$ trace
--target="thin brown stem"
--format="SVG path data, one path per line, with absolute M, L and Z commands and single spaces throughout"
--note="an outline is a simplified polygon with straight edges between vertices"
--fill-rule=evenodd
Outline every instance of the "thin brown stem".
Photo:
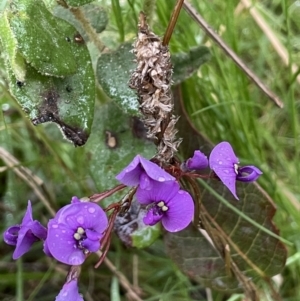
M 201 26 L 211 39 L 215 41 L 220 48 L 226 53 L 243 72 L 245 72 L 248 77 L 268 96 L 278 107 L 283 108 L 284 104 L 280 98 L 266 86 L 264 84 L 259 77 L 257 77 L 255 73 L 246 66 L 246 65 L 235 53 L 221 38 L 197 12 L 192 6 L 191 4 L 185 1 L 183 5 L 185 10 L 189 13 L 196 22 Z
M 177 2 L 174 9 L 170 20 L 166 31 L 164 36 L 162 44 L 163 46 L 167 46 L 168 45 L 171 38 L 172 34 L 180 13 L 184 0 L 177 0 Z
M 119 185 L 109 190 L 102 192 L 103 193 L 93 194 L 93 195 L 89 197 L 90 201 L 95 202 L 99 202 L 109 196 L 110 196 L 120 190 L 124 189 L 126 186 L 122 184 Z

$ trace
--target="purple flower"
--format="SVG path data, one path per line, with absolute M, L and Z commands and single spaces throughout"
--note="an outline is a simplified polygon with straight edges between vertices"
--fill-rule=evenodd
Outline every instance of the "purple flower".
M 246 166 L 238 168 L 238 171 L 237 180 L 245 182 L 252 182 L 257 180 L 258 178 L 262 173 L 257 167 L 253 166 Z
M 65 283 L 63 287 L 58 295 L 55 300 L 56 301 L 84 301 L 83 297 L 79 293 L 78 288 L 77 279 L 74 279 L 69 282 Z
M 51 254 L 54 258 L 63 263 L 70 265 L 79 265 L 83 263 L 87 254 L 90 252 L 96 252 L 100 247 L 100 240 L 108 224 L 107 216 L 101 207 L 94 203 L 90 202 L 74 202 L 74 196 L 71 204 L 65 206 L 59 210 L 54 218 L 49 221 L 48 226 L 48 233 L 44 249 L 46 254 Z
M 262 173 L 257 167 L 253 166 L 249 166 L 239 167 L 238 159 L 235 154 L 231 146 L 228 142 L 222 142 L 215 146 L 210 155 L 209 160 L 209 166 L 216 174 L 226 187 L 229 189 L 236 199 L 239 199 L 236 194 L 236 188 L 235 184 L 236 180 L 247 182 L 255 181 Z
M 172 232 L 176 232 L 181 230 L 188 226 L 194 215 L 194 203 L 189 193 L 181 189 L 176 181 L 162 183 L 153 182 L 153 187 L 151 190 L 139 189 L 137 190 L 136 197 L 141 204 L 148 205 L 148 211 L 143 220 L 146 225 L 154 225 L 161 220 L 162 224 L 167 231 Z
M 200 150 L 195 150 L 194 153 L 193 157 L 188 159 L 186 162 L 186 167 L 190 170 L 197 170 L 204 169 L 208 167 L 208 161 L 207 156 L 203 154 Z
M 40 224 L 37 220 L 33 220 L 31 203 L 32 202 L 28 201 L 27 209 L 23 219 L 21 225 L 14 225 L 10 227 L 5 231 L 3 235 L 5 243 L 16 247 L 12 257 L 15 261 L 17 259 L 27 252 L 28 252 L 32 244 L 37 241 L 41 240 L 45 240 L 47 235 L 47 229 Z
M 130 186 L 135 186 L 139 185 L 143 189 L 151 189 L 152 185 L 154 181 L 161 182 L 173 181 L 176 179 L 154 163 L 144 158 L 139 155 L 137 155 L 130 164 L 121 171 L 116 177 L 116 179 L 125 185 Z

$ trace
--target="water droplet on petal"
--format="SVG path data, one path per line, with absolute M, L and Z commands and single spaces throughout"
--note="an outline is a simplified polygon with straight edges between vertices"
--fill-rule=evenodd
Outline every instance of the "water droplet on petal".
M 58 224 L 54 224 L 53 223 L 52 228 L 58 228 Z
M 84 222 L 84 217 L 82 216 L 78 216 L 80 217 L 76 217 L 78 218 L 76 219 L 79 224 L 83 224 Z
M 96 209 L 94 207 L 90 207 L 89 209 L 88 207 L 88 212 L 90 213 L 94 213 Z
M 163 177 L 159 177 L 158 180 L 160 182 L 164 182 L 165 180 L 165 178 Z
M 224 173 L 228 174 L 230 172 L 228 170 L 224 170 L 223 169 Z
M 220 165 L 224 163 L 220 160 L 218 163 L 219 163 Z

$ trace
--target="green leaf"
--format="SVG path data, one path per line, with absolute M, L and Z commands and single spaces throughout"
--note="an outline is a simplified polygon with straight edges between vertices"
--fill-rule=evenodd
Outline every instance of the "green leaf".
M 74 74 L 78 67 L 71 45 L 69 39 L 73 38 L 74 31 L 72 27 L 66 26 L 66 22 L 56 18 L 49 12 L 42 1 L 38 0 L 16 0 L 11 3 L 10 8 L 6 13 L 10 28 L 15 38 L 16 42 L 17 51 L 21 53 L 25 60 L 41 73 L 46 75 L 59 76 L 64 76 Z
M 147 158 L 151 158 L 155 153 L 155 148 L 152 142 L 146 140 L 144 130 L 141 123 L 137 118 L 133 118 L 125 114 L 112 102 L 99 107 L 95 114 L 95 118 L 91 136 L 88 142 L 83 150 L 89 163 L 91 176 L 94 180 L 98 191 L 102 192 L 120 183 L 114 178 L 125 166 L 129 164 L 138 153 Z M 107 199 L 106 205 L 112 202 L 119 201 L 124 194 L 123 191 Z
M 125 110 L 125 112 L 135 115 L 139 113 L 136 92 L 128 87 L 128 83 L 131 73 L 136 68 L 136 63 L 134 63 L 134 56 L 132 52 L 132 43 L 123 43 L 115 52 L 102 54 L 97 63 L 97 77 L 98 81 L 107 95 Z M 191 50 L 189 53 L 179 53 L 172 55 L 171 59 L 174 65 L 174 70 L 173 79 L 175 85 L 183 81 L 193 74 L 202 64 L 208 60 L 210 56 L 209 51 L 206 47 L 201 46 Z
M 17 50 L 17 41 L 12 31 L 7 17 L 7 13 L 4 13 L 0 15 L 0 37 L 2 48 L 7 57 L 8 62 L 13 70 L 14 73 L 19 81 L 24 81 L 25 79 L 26 70 L 25 61 L 24 59 Z
M 64 40 L 69 46 L 73 58 L 76 63 L 76 67 L 73 74 L 60 78 L 43 74 L 44 72 L 35 68 L 34 64 L 24 63 L 24 69 L 26 72 L 21 81 L 19 74 L 16 70 L 13 59 L 8 59 L 6 63 L 9 77 L 9 87 L 11 92 L 35 125 L 46 122 L 55 122 L 61 129 L 66 138 L 70 140 L 77 146 L 84 145 L 89 136 L 93 118 L 95 90 L 94 74 L 90 57 L 86 45 L 77 43 L 74 39 L 69 38 L 68 40 Z M 59 28 L 61 37 L 72 37 L 77 33 L 76 29 L 63 20 L 57 19 L 56 24 L 65 25 Z M 59 47 L 53 46 L 57 55 L 60 59 L 64 59 L 66 55 L 65 51 L 65 47 Z M 13 39 L 11 47 L 6 49 L 6 56 L 13 58 L 14 53 L 16 53 L 16 45 Z M 28 16 L 24 11 L 24 7 L 21 5 L 21 11 L 15 11 L 16 15 Z M 40 12 L 45 10 L 40 1 L 38 7 Z M 40 20 L 44 25 L 49 24 L 47 20 Z M 44 52 L 52 49 L 50 44 Z M 38 43 L 37 37 L 35 42 L 29 45 L 33 47 L 34 43 Z M 56 64 L 63 64 L 63 61 L 56 61 Z M 49 69 L 56 69 L 56 67 L 49 67 Z M 57 29 L 53 23 L 54 26 L 51 30 Z M 20 6 L 20 2 L 15 1 Z M 30 1 L 31 7 L 33 2 Z M 3 41 L 3 45 L 7 41 Z
M 200 46 L 193 48 L 187 53 L 178 53 L 171 57 L 174 68 L 173 73 L 173 83 L 174 85 L 178 84 L 182 82 L 188 78 L 199 69 L 200 66 L 208 61 L 211 57 L 209 49 L 205 46 Z
M 82 6 L 84 5 L 92 2 L 96 0 L 63 0 L 70 6 L 75 7 Z
M 164 237 L 166 248 L 166 252 L 182 271 L 196 281 L 200 282 L 203 286 L 212 288 L 218 290 L 223 290 L 229 293 L 239 291 L 238 286 L 238 282 L 235 278 L 228 275 L 226 271 L 224 261 L 213 246 L 209 242 L 205 237 L 200 234 L 198 230 L 191 226 L 175 234 L 167 232 Z
M 87 4 L 81 7 L 81 9 L 84 14 L 86 18 L 98 34 L 104 31 L 108 23 L 108 17 L 106 11 L 97 3 L 90 3 L 92 4 Z M 75 18 L 74 14 L 72 14 L 70 10 L 65 8 L 59 5 L 54 8 L 53 13 L 56 16 L 63 19 L 74 26 L 79 32 L 86 42 L 88 41 L 88 37 L 85 32 L 83 28 L 81 23 Z
M 134 60 L 134 56 L 130 50 L 132 50 L 132 43 L 125 43 L 120 46 L 116 51 L 109 53 L 102 54 L 97 63 L 97 70 L 96 72 L 98 81 L 107 95 L 119 105 L 121 106 L 125 113 L 129 113 L 133 115 L 137 115 L 139 111 L 137 97 L 135 91 L 128 87 L 128 82 L 132 71 L 135 67 Z

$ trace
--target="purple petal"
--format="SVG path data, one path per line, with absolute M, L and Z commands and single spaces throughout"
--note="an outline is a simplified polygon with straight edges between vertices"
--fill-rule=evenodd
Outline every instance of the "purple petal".
M 22 221 L 21 226 L 25 225 L 32 222 L 33 221 L 32 212 L 32 208 L 30 200 L 29 199 L 27 209 Z
M 77 279 L 74 279 L 67 283 L 65 283 L 59 294 L 56 298 L 55 301 L 85 301 L 79 293 L 78 288 Z
M 33 235 L 31 230 L 30 227 L 26 226 L 21 226 L 21 227 L 18 233 L 18 237 L 16 247 L 12 257 L 15 261 L 17 259 L 27 252 L 28 252 L 33 243 L 39 240 L 36 236 Z
M 65 206 L 58 211 L 54 219 L 59 223 L 67 223 L 69 228 L 75 230 L 80 226 L 86 229 L 92 229 L 99 233 L 103 233 L 106 228 L 108 224 L 107 216 L 101 207 L 95 203 L 91 202 L 81 202 L 77 203 L 73 203 Z
M 237 199 L 235 183 L 237 174 L 235 167 L 236 164 L 238 164 L 238 159 L 235 154 L 231 146 L 228 142 L 222 142 L 215 146 L 210 155 L 209 159 L 209 163 L 210 167 L 216 174 L 220 179 L 224 185 L 228 188 L 235 197 Z
M 188 226 L 192 220 L 194 216 L 194 203 L 192 198 L 190 194 L 183 190 L 179 190 L 175 196 L 167 204 L 168 208 L 169 208 L 165 215 L 163 216 L 162 220 L 162 224 L 167 231 L 172 232 L 177 232 L 182 230 Z
M 5 243 L 10 245 L 15 246 L 17 245 L 18 234 L 21 227 L 19 226 L 21 225 L 15 225 L 10 227 L 4 232 L 3 236 L 4 240 Z
M 154 208 L 150 208 L 143 219 L 143 223 L 144 221 L 145 225 L 149 225 L 152 226 L 158 223 L 163 217 L 163 215 L 158 215 L 155 209 Z
M 163 183 L 152 181 L 152 189 L 150 190 L 141 189 L 140 186 L 137 190 L 136 195 L 137 200 L 142 204 L 150 204 L 150 203 L 163 201 L 167 202 L 174 197 L 179 190 L 179 184 L 175 181 L 170 182 L 170 181 Z
M 76 202 L 65 206 L 58 211 L 54 219 L 50 220 L 48 224 L 48 233 L 44 251 L 46 251 L 59 261 L 71 265 L 80 265 L 85 261 L 84 248 L 92 252 L 97 251 L 100 247 L 100 239 L 108 224 L 107 216 L 100 206 L 91 202 Z M 83 237 L 79 241 L 74 238 L 74 234 L 77 232 L 78 228 L 82 228 L 84 231 Z
M 79 249 L 77 245 L 78 243 L 74 238 L 74 230 L 70 229 L 66 224 L 58 224 L 55 219 L 51 219 L 48 224 L 48 233 L 46 243 L 47 249 L 50 254 L 57 260 L 63 263 L 70 265 L 79 265 L 83 263 L 85 259 L 85 256 L 82 249 Z
M 143 169 L 141 165 L 140 164 L 140 160 L 141 156 L 137 155 L 129 165 L 119 173 L 116 177 L 117 180 L 123 184 L 129 186 L 137 186 L 139 183 L 139 181 L 141 173 L 143 173 Z
M 77 196 L 73 196 L 71 199 L 71 203 L 79 203 L 80 201 L 80 200 Z
M 87 239 L 86 239 L 82 242 L 82 246 L 89 250 L 91 252 L 95 252 L 99 250 L 100 246 L 100 240 L 102 236 L 103 235 L 98 235 L 100 234 L 92 230 L 88 229 L 86 229 L 86 233 Z
M 141 189 L 145 189 L 149 190 L 152 189 L 152 184 L 151 180 L 152 181 L 146 173 L 142 173 L 140 177 L 139 186 Z
M 145 172 L 152 180 L 160 182 L 173 181 L 176 179 L 160 167 L 154 163 L 140 156 L 140 162 Z
M 47 229 L 43 226 L 41 225 L 39 221 L 36 220 L 31 223 L 30 228 L 32 232 L 35 236 L 41 240 L 45 240 L 47 236 Z
M 238 169 L 238 174 L 236 178 L 238 180 L 244 182 L 252 182 L 257 180 L 258 178 L 262 173 L 257 167 L 253 166 L 245 166 Z
M 45 239 L 43 246 L 43 250 L 45 254 L 49 257 L 52 257 L 53 259 L 53 257 L 49 249 L 48 245 L 48 241 L 46 240 Z
M 176 179 L 160 167 L 154 163 L 144 158 L 139 155 L 137 155 L 130 164 L 117 175 L 115 178 L 123 184 L 129 186 L 136 186 L 140 184 L 140 178 L 143 173 L 146 173 L 148 177 L 154 180 L 160 182 L 173 181 Z
M 186 165 L 189 170 L 197 170 L 204 169 L 208 167 L 208 161 L 207 156 L 203 154 L 200 150 L 195 150 L 194 153 L 193 157 L 188 159 L 186 162 Z

